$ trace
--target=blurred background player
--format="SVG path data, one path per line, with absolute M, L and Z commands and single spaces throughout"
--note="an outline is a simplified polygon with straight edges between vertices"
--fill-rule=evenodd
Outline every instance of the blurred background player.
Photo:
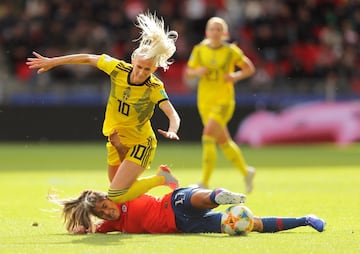
M 245 195 L 231 192 L 225 189 L 217 188 L 212 190 L 197 188 L 180 188 L 161 197 L 157 197 L 147 194 L 145 194 L 136 199 L 122 203 L 115 203 L 107 197 L 106 193 L 90 190 L 83 191 L 79 197 L 60 200 L 55 197 L 50 197 L 50 200 L 63 206 L 63 216 L 67 231 L 75 234 L 116 232 L 133 233 L 223 233 L 222 220 L 223 216 L 227 216 L 226 212 L 214 211 L 212 209 L 220 205 L 229 204 L 240 204 L 245 202 Z M 271 233 L 295 228 L 303 226 L 309 226 L 321 233 L 325 227 L 325 221 L 313 215 L 308 215 L 301 217 L 294 218 L 276 217 L 254 217 L 254 224 L 252 231 L 264 233 Z M 96 217 L 102 219 L 102 221 L 95 223 L 93 221 Z
M 107 157 L 108 167 L 108 176 L 111 183 L 108 194 L 111 199 L 117 202 L 124 202 L 139 196 L 155 186 L 166 184 L 173 188 L 177 187 L 177 180 L 172 178 L 166 167 L 160 167 L 157 174 L 146 178 L 138 178 L 150 165 L 154 157 L 157 144 L 157 140 L 152 128 L 150 120 L 157 104 L 169 119 L 169 126 L 167 131 L 159 129 L 158 132 L 167 138 L 175 140 L 179 140 L 177 133 L 180 123 L 178 114 L 169 100 L 163 84 L 153 73 L 161 66 L 164 70 L 168 69 L 170 63 L 169 58 L 176 52 L 175 42 L 178 35 L 176 31 L 165 31 L 164 26 L 164 21 L 151 13 L 137 15 L 137 25 L 141 30 L 138 49 L 133 50 L 131 64 L 104 54 L 100 55 L 88 54 L 75 54 L 50 58 L 46 57 L 34 52 L 35 58 L 28 58 L 27 64 L 30 69 L 38 69 L 39 74 L 61 65 L 70 64 L 81 64 L 94 66 L 108 74 L 111 81 L 111 88 L 108 100 L 103 127 L 104 136 L 119 135 L 123 145 L 120 158 L 117 150 L 109 141 L 106 145 L 108 153 Z
M 253 178 L 255 173 L 255 169 L 247 165 L 239 147 L 232 139 L 227 126 L 233 115 L 235 108 L 234 84 L 238 81 L 245 79 L 251 76 L 255 73 L 255 67 L 249 58 L 234 44 L 230 44 L 226 42 L 229 36 L 227 23 L 222 18 L 216 17 L 212 17 L 207 22 L 204 40 L 193 48 L 192 52 L 187 64 L 186 75 L 189 78 L 199 78 L 197 97 L 197 104 L 199 113 L 203 124 L 202 141 L 203 152 L 202 165 L 202 179 L 199 185 L 204 187 L 208 187 L 211 176 L 216 163 L 217 153 L 217 143 L 220 147 L 227 159 L 231 161 L 242 174 L 245 180 L 247 194 L 253 190 Z

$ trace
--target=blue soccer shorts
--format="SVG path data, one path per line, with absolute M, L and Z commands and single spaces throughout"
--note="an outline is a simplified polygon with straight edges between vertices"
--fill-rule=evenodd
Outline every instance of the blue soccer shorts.
M 176 225 L 179 230 L 186 233 L 221 233 L 221 221 L 222 213 L 213 211 L 211 209 L 207 210 L 201 210 L 196 208 L 192 206 L 190 201 L 191 197 L 200 188 L 179 188 L 174 191 L 171 198 L 172 206 L 175 216 Z

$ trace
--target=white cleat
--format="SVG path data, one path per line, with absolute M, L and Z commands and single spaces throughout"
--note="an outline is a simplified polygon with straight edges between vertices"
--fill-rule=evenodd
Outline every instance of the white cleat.
M 246 202 L 246 195 L 245 195 L 241 193 L 236 193 L 229 191 L 225 189 L 218 189 L 218 193 L 215 196 L 215 202 L 220 205 L 229 204 L 241 204 Z

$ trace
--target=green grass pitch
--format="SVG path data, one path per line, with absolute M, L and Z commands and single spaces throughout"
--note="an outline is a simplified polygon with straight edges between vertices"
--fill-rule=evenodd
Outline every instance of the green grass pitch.
M 248 195 L 247 205 L 257 216 L 299 216 L 313 213 L 327 220 L 326 232 L 319 233 L 308 227 L 302 227 L 294 230 L 271 234 L 251 233 L 244 237 L 231 237 L 220 234 L 204 234 L 134 235 L 121 234 L 95 235 L 70 235 L 66 233 L 56 207 L 46 200 L 47 193 L 56 191 L 61 197 L 77 196 L 83 189 L 94 189 L 106 191 L 108 186 L 105 155 L 105 147 L 103 143 L 0 143 L 0 253 L 53 253 L 102 253 L 162 253 L 171 254 L 196 253 L 327 253 L 360 253 L 360 143 L 347 147 L 338 147 L 330 144 L 316 145 L 272 146 L 258 149 L 242 146 L 243 153 L 249 163 L 257 168 L 254 192 Z M 185 186 L 197 182 L 201 173 L 201 145 L 196 143 L 160 142 L 152 168 L 144 174 L 153 174 L 159 164 L 167 164 L 171 166 L 181 185 Z M 223 156 L 219 150 L 218 162 L 211 181 L 212 187 L 224 187 L 234 191 L 244 192 L 244 184 L 241 176 Z M 166 187 L 157 187 L 150 192 L 159 196 L 169 191 Z M 32 226 L 35 221 L 38 226 Z M 226 207 L 219 207 L 220 211 Z

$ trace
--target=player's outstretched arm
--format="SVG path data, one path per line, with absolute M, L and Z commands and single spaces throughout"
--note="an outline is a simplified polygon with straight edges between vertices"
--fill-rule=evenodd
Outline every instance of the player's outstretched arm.
M 94 66 L 96 66 L 99 58 L 100 57 L 99 55 L 87 54 L 75 54 L 55 57 L 49 58 L 51 57 L 46 57 L 36 52 L 32 52 L 35 57 L 29 58 L 28 57 L 26 64 L 28 65 L 30 69 L 38 69 L 37 73 L 40 74 L 53 68 L 61 65 L 70 64 L 86 64 Z

